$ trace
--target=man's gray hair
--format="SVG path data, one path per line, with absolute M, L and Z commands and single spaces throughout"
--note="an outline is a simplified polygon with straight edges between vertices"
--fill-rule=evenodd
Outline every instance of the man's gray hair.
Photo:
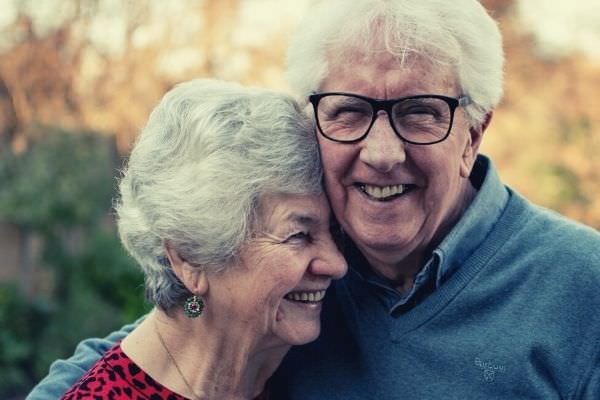
M 328 74 L 328 62 L 352 62 L 347 52 L 351 50 L 373 50 L 369 55 L 376 59 L 378 51 L 386 51 L 405 63 L 415 56 L 424 57 L 435 64 L 455 68 L 458 83 L 464 94 L 470 96 L 474 103 L 465 109 L 474 124 L 482 122 L 486 113 L 494 109 L 501 100 L 503 89 L 503 69 L 504 59 L 501 34 L 496 23 L 477 0 L 322 0 L 310 10 L 299 25 L 288 49 L 288 81 L 293 89 L 305 97 L 318 90 Z M 332 55 L 346 54 L 346 59 L 327 59 Z
M 155 305 L 167 310 L 180 303 L 189 293 L 173 273 L 166 256 L 165 247 L 166 242 L 185 260 L 192 264 L 218 271 L 235 259 L 252 232 L 261 197 L 269 193 L 304 194 L 322 194 L 322 172 L 312 121 L 290 96 L 267 90 L 243 87 L 237 84 L 213 80 L 198 79 L 178 85 L 166 94 L 151 114 L 133 149 L 119 186 L 120 196 L 116 204 L 120 236 L 125 247 L 141 266 L 145 274 L 147 296 Z

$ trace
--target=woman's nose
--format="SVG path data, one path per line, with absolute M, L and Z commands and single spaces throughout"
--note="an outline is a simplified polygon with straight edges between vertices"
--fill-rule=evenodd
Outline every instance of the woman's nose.
M 405 145 L 401 139 L 396 134 L 390 125 L 389 118 L 382 111 L 377 117 L 367 136 L 362 141 L 362 148 L 360 154 L 360 160 L 371 167 L 382 173 L 387 173 L 393 170 L 396 165 L 404 162 L 406 158 Z
M 330 277 L 333 279 L 340 279 L 346 274 L 348 267 L 345 259 L 331 238 L 327 244 L 323 245 L 318 256 L 312 260 L 311 267 L 311 273 L 318 275 L 325 275 Z

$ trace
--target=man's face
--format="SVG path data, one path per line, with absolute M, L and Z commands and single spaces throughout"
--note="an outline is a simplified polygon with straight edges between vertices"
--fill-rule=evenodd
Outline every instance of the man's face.
M 357 143 L 337 143 L 318 134 L 325 175 L 325 186 L 335 215 L 341 225 L 378 272 L 391 279 L 397 279 L 400 270 L 421 265 L 424 257 L 452 227 L 470 200 L 471 189 L 468 183 L 468 177 L 476 155 L 480 135 L 473 135 L 462 109 L 457 108 L 451 133 L 445 141 L 431 145 L 417 145 L 405 143 L 394 133 L 387 117 L 382 111 L 365 139 Z M 359 54 L 349 63 L 331 63 L 328 75 L 318 92 L 348 92 L 379 99 L 392 99 L 410 95 L 437 94 L 458 98 L 459 94 L 452 69 L 433 68 L 429 63 L 417 59 L 402 68 L 394 58 L 379 53 L 369 58 Z M 404 190 L 401 195 L 381 197 L 399 190 Z

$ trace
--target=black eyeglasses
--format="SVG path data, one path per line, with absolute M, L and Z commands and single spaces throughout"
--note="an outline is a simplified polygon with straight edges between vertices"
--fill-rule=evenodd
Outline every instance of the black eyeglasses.
M 426 94 L 387 100 L 379 100 L 355 94 L 339 92 L 312 94 L 309 99 L 313 106 L 318 128 L 323 136 L 333 141 L 345 143 L 355 143 L 363 139 L 367 136 L 377 117 L 380 110 L 386 111 L 390 124 L 397 136 L 406 142 L 419 145 L 426 145 L 438 143 L 446 139 L 450 133 L 456 108 L 471 104 L 471 99 L 467 96 L 462 96 L 455 98 L 439 95 Z

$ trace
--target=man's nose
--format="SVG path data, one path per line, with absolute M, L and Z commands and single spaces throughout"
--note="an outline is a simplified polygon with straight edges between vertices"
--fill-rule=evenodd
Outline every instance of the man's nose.
M 385 112 L 380 111 L 369 132 L 366 138 L 363 139 L 362 148 L 360 155 L 360 160 L 380 172 L 385 173 L 392 171 L 395 166 L 405 161 L 406 157 L 405 146 L 401 138 L 398 137 L 390 124 L 389 118 Z

